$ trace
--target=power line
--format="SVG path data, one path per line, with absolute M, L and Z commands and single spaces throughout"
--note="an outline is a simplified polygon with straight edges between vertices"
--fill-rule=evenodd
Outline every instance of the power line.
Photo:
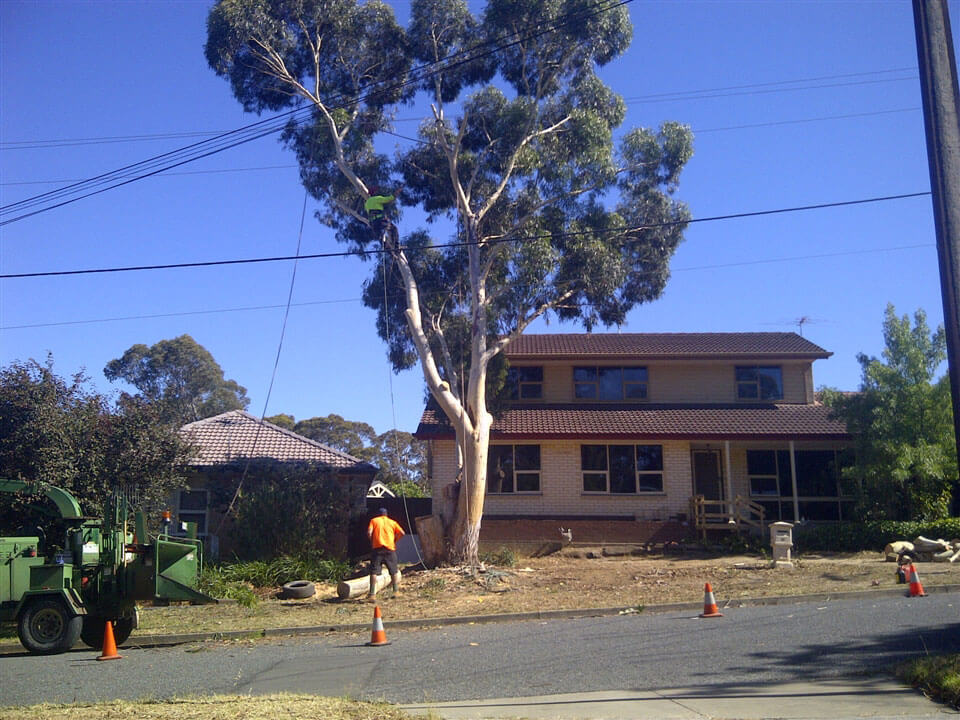
M 0 222 L 2 226 L 84 199 L 237 146 L 279 131 L 295 118 L 295 114 L 314 111 L 313 106 L 302 106 L 281 114 L 213 138 L 130 165 L 77 184 L 29 198 L 0 208 L 0 214 L 19 212 L 39 204 L 54 203 Z M 556 30 L 575 21 L 580 21 L 628 4 L 634 0 L 602 0 L 587 8 L 566 14 L 536 27 L 536 31 L 525 34 L 514 32 L 498 39 L 488 40 L 437 61 L 426 63 L 410 70 L 404 81 L 385 86 L 381 83 L 361 96 L 348 97 L 343 95 L 328 99 L 330 109 L 338 109 L 359 103 L 381 94 L 419 83 L 441 72 L 474 61 Z M 139 167 L 144 173 L 117 183 L 117 173 L 127 172 Z M 86 193 L 57 203 L 66 194 Z M 88 183 L 94 185 L 107 185 L 96 190 L 86 191 Z M 491 48 L 471 57 L 471 52 L 485 47 Z
M 641 104 L 654 104 L 680 101 L 732 97 L 750 95 L 763 95 L 784 92 L 792 92 L 821 89 L 847 87 L 860 85 L 875 84 L 917 80 L 915 76 L 905 78 L 883 79 L 865 81 L 813 85 L 802 87 L 746 91 L 724 92 L 672 98 L 644 100 L 636 98 L 625 99 L 626 104 L 632 105 Z
M 257 171 L 280 169 L 293 169 L 299 167 L 296 165 L 273 165 L 271 166 L 265 166 L 230 168 L 175 172 L 165 173 L 162 177 L 168 177 L 194 175 Z M 15 182 L 0 182 L 0 186 L 30 185 L 33 184 L 55 184 L 69 182 L 80 182 L 83 180 L 77 179 L 60 179 L 56 180 L 23 181 Z
M 144 320 L 256 311 L 286 308 L 284 304 L 245 306 L 228 308 L 119 316 L 102 318 L 0 326 L 0 331 L 93 324 L 138 320 Z M 721 269 L 766 264 L 772 264 L 838 257 L 861 255 L 935 247 L 934 242 L 917 244 L 794 256 L 683 267 L 670 267 L 671 273 Z M 302 307 L 363 302 L 363 297 L 308 301 L 296 303 L 291 303 L 290 307 Z M 429 295 L 421 290 L 420 295 Z
M 708 133 L 809 123 L 836 120 L 853 119 L 867 117 L 921 111 L 920 106 L 906 108 L 901 108 L 834 115 L 826 115 L 807 118 L 801 118 L 710 128 L 692 128 L 693 135 Z M 172 172 L 164 173 L 162 177 L 173 177 L 195 175 L 259 171 L 281 169 L 297 169 L 299 165 L 273 165 L 263 166 Z M 58 179 L 54 180 L 20 181 L 12 182 L 0 182 L 0 186 L 10 186 L 40 184 L 54 184 L 72 182 L 81 182 L 81 179 Z M 415 138 L 403 135 L 390 131 L 382 131 L 388 134 L 413 142 L 424 143 L 422 139 Z
M 67 147 L 80 145 L 140 142 L 189 137 L 207 137 L 223 135 L 232 131 L 185 131 L 180 132 L 80 138 L 33 140 L 0 142 L 0 150 L 12 150 Z M 910 67 L 820 76 L 808 78 L 775 81 L 683 91 L 636 96 L 628 99 L 635 101 L 659 99 L 699 99 L 699 95 L 734 90 L 744 90 L 758 88 L 766 88 L 783 85 L 856 77 L 863 77 L 903 72 L 917 72 L 917 66 Z M 421 121 L 423 118 L 398 118 L 394 122 Z M 907 79 L 917 79 L 915 75 L 910 78 L 899 78 L 894 80 Z
M 918 68 L 914 66 L 881 70 L 819 76 L 809 78 L 805 78 L 736 85 L 685 91 L 675 91 L 635 96 L 627 99 L 638 101 L 670 100 L 683 99 L 687 97 L 697 98 L 711 94 L 731 91 L 748 90 L 766 88 L 774 88 L 781 85 L 791 85 L 824 81 L 907 72 L 917 73 Z M 889 80 L 882 80 L 879 82 L 894 81 L 909 79 L 917 79 L 917 74 L 907 78 L 896 78 Z M 877 81 L 864 81 L 865 85 Z M 851 84 L 861 84 L 856 81 Z M 832 87 L 831 84 L 824 87 Z
M 29 278 L 176 269 L 263 263 L 341 257 L 356 255 L 380 255 L 387 251 L 380 248 L 360 251 L 354 250 L 314 254 L 196 262 L 89 269 L 0 274 L 0 279 Z M 625 233 L 672 226 L 764 216 L 821 209 L 843 207 L 927 196 L 931 191 L 924 191 L 845 201 L 839 201 L 784 208 L 736 213 L 616 229 L 608 232 Z M 487 241 L 487 244 L 518 242 L 556 237 L 572 237 L 580 235 L 600 234 L 596 231 L 582 231 L 543 235 L 523 236 Z M 459 242 L 432 246 L 423 249 L 441 250 L 468 246 L 474 243 Z

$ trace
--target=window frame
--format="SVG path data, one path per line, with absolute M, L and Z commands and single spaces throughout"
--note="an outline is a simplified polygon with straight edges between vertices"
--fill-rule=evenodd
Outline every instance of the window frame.
M 664 494 L 663 483 L 664 474 L 663 445 L 658 443 L 624 444 L 602 444 L 580 443 L 580 454 L 581 494 L 590 495 L 629 496 L 658 495 Z M 624 448 L 631 448 L 631 454 L 633 489 L 630 491 L 613 489 L 615 470 L 611 452 L 615 448 L 619 453 Z M 659 467 L 646 466 L 641 469 L 639 459 L 641 448 L 651 449 L 657 448 L 656 455 Z M 603 468 L 599 467 L 599 463 L 586 463 L 587 453 L 592 455 L 591 462 L 600 459 L 598 448 L 602 448 Z M 654 487 L 642 480 L 659 477 L 659 487 Z M 602 479 L 604 488 L 588 488 L 588 478 L 593 484 Z
M 648 400 L 649 392 L 649 367 L 630 365 L 631 366 L 576 365 L 572 367 L 573 400 L 599 402 L 644 402 Z M 603 372 L 617 371 L 619 375 L 619 393 L 617 397 L 602 397 L 604 385 Z M 627 378 L 627 372 L 639 373 L 643 378 Z M 640 394 L 636 396 L 630 396 L 630 389 L 639 389 Z M 585 391 L 591 387 L 593 391 L 589 394 L 580 394 L 582 387 Z M 577 377 L 586 373 L 592 374 L 592 377 Z
M 797 464 L 797 492 L 796 501 L 802 517 L 832 522 L 841 519 L 847 520 L 854 500 L 849 494 L 845 494 L 841 475 L 844 448 L 808 449 L 795 449 Z M 763 505 L 773 520 L 787 516 L 792 522 L 794 498 L 789 457 L 789 451 L 781 448 L 746 448 L 746 469 L 751 499 Z M 803 490 L 811 490 L 811 483 L 818 483 L 818 478 L 811 476 L 801 477 L 805 466 L 813 454 L 833 453 L 833 459 L 823 464 L 831 468 L 833 477 L 831 483 L 835 488 L 835 494 L 803 494 Z M 771 454 L 773 459 L 773 475 L 768 472 L 771 468 L 752 468 L 763 472 L 751 472 L 751 455 L 760 453 Z M 776 487 L 776 492 L 756 492 L 755 480 L 770 483 Z
M 513 401 L 536 400 L 543 400 L 544 375 L 543 366 L 511 366 L 508 371 L 507 381 L 510 387 L 510 397 Z M 534 379 L 524 379 L 524 372 L 533 371 Z M 538 374 L 540 379 L 535 378 Z
M 180 488 L 177 492 L 177 528 L 181 527 L 180 523 L 191 522 L 196 522 L 198 535 L 206 535 L 208 531 L 210 492 L 207 488 Z M 185 507 L 183 502 L 184 494 L 196 496 L 202 495 L 204 498 L 202 509 L 195 507 Z M 186 505 L 193 505 L 192 501 Z
M 734 377 L 737 400 L 749 402 L 767 402 L 783 400 L 784 396 L 783 367 L 779 365 L 735 365 L 734 370 Z M 780 395 L 774 396 L 763 396 L 763 376 L 771 371 L 777 371 L 777 387 Z M 742 373 L 753 371 L 756 377 L 750 378 L 741 378 Z M 743 394 L 747 388 L 752 388 L 753 394 Z
M 487 473 L 486 494 L 497 496 L 535 495 L 542 494 L 542 450 L 539 444 L 524 443 L 516 444 L 498 444 L 489 444 L 487 466 Z M 510 477 L 512 489 L 505 491 L 501 489 L 495 492 L 491 490 L 490 478 L 491 474 L 491 468 L 490 463 L 493 457 L 494 448 L 499 449 L 510 448 Z M 517 468 L 517 448 L 531 449 L 536 448 L 536 468 L 528 467 Z M 536 481 L 536 489 L 519 489 L 522 475 L 525 483 L 535 475 Z

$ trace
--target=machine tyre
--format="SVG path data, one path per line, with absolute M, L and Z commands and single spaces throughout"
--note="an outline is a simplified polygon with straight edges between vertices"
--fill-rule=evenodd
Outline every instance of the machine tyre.
M 38 654 L 48 654 L 64 652 L 72 648 L 79 638 L 82 630 L 83 618 L 71 614 L 61 600 L 54 598 L 39 598 L 31 601 L 24 609 L 18 621 L 18 635 L 22 644 L 28 651 Z
M 80 638 L 87 646 L 102 651 L 106 618 L 95 616 L 85 616 L 83 620 Z M 123 617 L 114 621 L 114 639 L 117 646 L 122 645 L 129 637 L 135 626 L 134 617 Z
M 292 599 L 304 599 L 312 597 L 315 593 L 315 587 L 313 583 L 304 580 L 285 583 L 282 588 L 282 597 Z

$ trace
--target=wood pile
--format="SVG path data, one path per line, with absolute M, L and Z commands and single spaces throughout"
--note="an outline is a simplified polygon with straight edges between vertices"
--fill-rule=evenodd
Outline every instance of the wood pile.
M 960 560 L 960 539 L 955 539 L 948 541 L 942 539 L 932 540 L 919 535 L 913 542 L 905 541 L 897 541 L 886 545 L 884 549 L 885 559 L 890 562 L 919 561 L 948 562 L 952 563 Z

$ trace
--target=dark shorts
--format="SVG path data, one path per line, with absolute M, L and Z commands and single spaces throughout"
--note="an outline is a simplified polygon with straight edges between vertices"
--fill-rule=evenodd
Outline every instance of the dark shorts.
M 396 551 L 385 548 L 377 548 L 372 551 L 370 574 L 375 576 L 380 574 L 382 564 L 386 564 L 388 570 L 391 575 L 395 575 L 398 570 L 398 561 Z

